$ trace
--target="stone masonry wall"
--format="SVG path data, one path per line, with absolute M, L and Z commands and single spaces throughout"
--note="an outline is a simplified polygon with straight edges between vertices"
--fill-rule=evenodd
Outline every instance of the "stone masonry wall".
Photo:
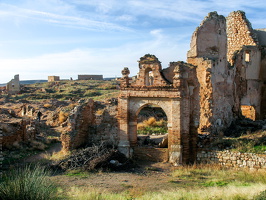
M 84 102 L 79 102 L 80 104 L 74 108 L 68 119 L 68 132 L 64 133 L 61 134 L 61 139 L 64 152 L 65 151 L 69 151 L 87 144 L 90 137 L 89 136 L 94 132 L 95 118 L 93 110 L 94 108 L 94 104 L 93 100 L 89 99 L 91 100 Z
M 241 11 L 234 11 L 236 12 L 231 12 L 227 18 L 227 30 L 228 50 L 227 55 L 228 61 L 232 66 L 233 62 L 233 58 L 235 51 L 240 50 L 242 49 L 243 45 L 257 46 L 257 41 L 258 41 L 255 33 L 252 28 L 250 23 L 246 17 L 245 18 L 245 13 Z
M 197 78 L 200 85 L 199 90 L 199 98 L 200 110 L 198 119 L 199 121 L 199 127 L 198 129 L 199 133 L 211 132 L 212 133 L 218 133 L 230 125 L 230 124 L 233 119 L 233 107 L 237 108 L 234 104 L 234 97 L 233 92 L 234 90 L 232 69 L 228 68 L 226 55 L 227 51 L 226 19 L 215 12 L 211 12 L 196 29 L 192 36 L 190 47 L 190 49 L 187 55 L 187 62 L 196 66 Z
M 61 139 L 64 152 L 65 151 L 73 150 L 74 149 L 85 146 L 98 145 L 103 142 L 107 144 L 113 145 L 117 145 L 118 141 L 118 133 L 117 110 L 117 105 L 109 104 L 109 105 L 99 102 L 95 102 L 91 99 L 84 101 L 80 101 L 78 106 L 75 107 L 72 112 L 67 121 L 67 132 L 61 134 Z
M 197 162 L 200 163 L 216 163 L 226 167 L 242 168 L 255 169 L 261 169 L 266 170 L 266 154 L 243 153 L 238 152 L 234 152 L 227 150 L 223 151 L 199 151 L 197 154 Z
M 20 87 L 19 76 L 18 74 L 14 76 L 14 79 L 13 79 L 7 83 L 6 88 L 7 92 L 9 93 L 7 94 L 16 94 L 20 92 Z
M 58 76 L 48 76 L 48 82 L 51 82 L 60 81 L 60 77 Z

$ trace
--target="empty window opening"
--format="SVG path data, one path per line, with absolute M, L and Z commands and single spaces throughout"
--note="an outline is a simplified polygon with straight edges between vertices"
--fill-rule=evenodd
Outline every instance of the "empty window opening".
M 154 79 L 153 75 L 153 71 L 149 68 L 147 70 L 146 68 L 145 75 L 145 85 L 148 86 L 153 85 L 153 79 Z
M 247 51 L 245 53 L 245 62 L 250 62 L 250 53 L 251 52 Z

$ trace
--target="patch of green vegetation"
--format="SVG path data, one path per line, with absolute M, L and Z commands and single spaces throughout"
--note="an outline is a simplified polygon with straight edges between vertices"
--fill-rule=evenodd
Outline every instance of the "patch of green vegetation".
M 78 80 L 76 81 L 70 81 L 48 82 L 38 83 L 27 85 L 22 86 L 22 94 L 12 95 L 8 98 L 11 100 L 20 100 L 22 99 L 30 101 L 35 101 L 49 99 L 57 99 L 62 101 L 67 100 L 77 100 L 81 98 L 98 98 L 100 99 L 117 97 L 119 92 L 117 89 L 117 81 L 91 80 Z
M 266 152 L 266 132 L 264 131 L 258 131 L 254 133 L 248 133 L 239 137 L 230 137 L 219 139 L 213 142 L 211 145 L 212 148 L 219 148 L 219 150 L 228 149 L 232 149 L 230 150 L 235 151 L 243 153 L 258 153 L 265 154 Z
M 229 185 L 245 187 L 243 186 L 249 186 L 254 183 L 266 184 L 266 174 L 263 172 L 258 172 L 260 171 L 253 172 L 246 170 L 238 170 L 223 168 L 217 165 L 210 166 L 206 165 L 207 166 L 187 167 L 178 169 L 173 172 L 173 183 L 177 183 L 180 185 L 183 181 L 188 182 L 193 182 L 194 186 L 217 187 L 225 186 Z
M 67 176 L 71 177 L 75 177 L 86 178 L 90 176 L 91 174 L 88 172 L 80 170 L 71 170 L 69 171 L 68 171 L 64 174 Z
M 265 200 L 266 198 L 266 190 L 262 192 L 258 195 L 254 197 L 254 200 Z
M 157 121 L 154 117 L 150 117 L 148 120 L 144 120 L 142 123 L 138 123 L 137 128 L 137 133 L 140 134 L 146 135 L 151 134 L 163 134 L 167 133 L 168 130 L 167 125 L 167 121 L 163 120 L 161 120 Z
M 17 199 L 24 200 L 44 200 L 55 199 L 56 192 L 56 188 L 54 184 L 46 177 L 51 173 L 43 168 L 37 165 L 33 166 L 29 165 L 24 167 L 15 169 L 4 173 L 2 179 L 0 183 L 0 199 L 11 200 L 19 200 Z
M 209 181 L 202 184 L 202 185 L 206 187 L 217 187 L 218 186 L 219 187 L 228 185 L 228 182 L 222 181 Z

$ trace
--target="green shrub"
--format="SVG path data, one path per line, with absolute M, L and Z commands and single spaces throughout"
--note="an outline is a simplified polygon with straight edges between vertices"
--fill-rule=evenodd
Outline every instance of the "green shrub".
M 147 120 L 142 121 L 144 122 L 138 124 L 137 127 L 137 133 L 140 134 L 146 135 L 149 134 L 163 134 L 167 133 L 168 130 L 167 125 L 167 121 L 164 120 L 156 121 L 155 117 L 151 117 Z
M 102 93 L 99 91 L 93 90 L 89 90 L 85 92 L 84 95 L 85 97 L 89 97 L 100 96 Z
M 265 200 L 266 198 L 266 190 L 262 192 L 258 195 L 256 196 L 255 196 L 254 200 Z
M 46 170 L 38 165 L 33 167 L 29 165 L 22 168 L 18 168 L 10 171 L 4 174 L 3 173 L 3 178 L 0 184 L 0 200 L 48 200 L 53 198 L 56 192 L 56 188 L 54 184 L 46 176 L 49 175 L 49 171 Z

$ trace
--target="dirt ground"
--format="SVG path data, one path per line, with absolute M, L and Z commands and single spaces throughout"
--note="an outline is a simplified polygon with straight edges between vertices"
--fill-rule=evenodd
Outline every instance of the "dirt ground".
M 51 179 L 55 182 L 59 184 L 62 188 L 73 187 L 96 188 L 97 189 L 115 193 L 121 192 L 132 189 L 137 190 L 140 192 L 155 191 L 164 190 L 176 187 L 176 184 L 173 183 L 173 178 L 171 174 L 174 169 L 175 168 L 168 163 L 157 163 L 145 161 L 137 161 L 138 167 L 134 169 L 130 172 L 105 172 L 87 173 L 83 173 L 71 174 L 71 172 L 59 175 L 52 176 Z
M 67 172 L 61 173 L 51 176 L 51 180 L 67 191 L 67 188 L 72 187 L 79 187 L 99 189 L 101 191 L 103 190 L 108 192 L 117 193 L 130 190 L 134 190 L 140 193 L 150 191 L 168 190 L 172 188 L 176 188 L 177 184 L 173 181 L 172 172 L 176 168 L 169 163 L 161 162 L 140 161 L 136 161 L 136 167 L 129 170 L 130 171 L 114 172 L 81 172 L 76 170 Z M 50 153 L 59 152 L 61 149 L 61 143 L 56 143 L 49 148 L 46 152 L 35 155 L 29 157 L 24 159 L 23 161 L 28 163 L 37 162 L 42 159 L 46 153 Z

